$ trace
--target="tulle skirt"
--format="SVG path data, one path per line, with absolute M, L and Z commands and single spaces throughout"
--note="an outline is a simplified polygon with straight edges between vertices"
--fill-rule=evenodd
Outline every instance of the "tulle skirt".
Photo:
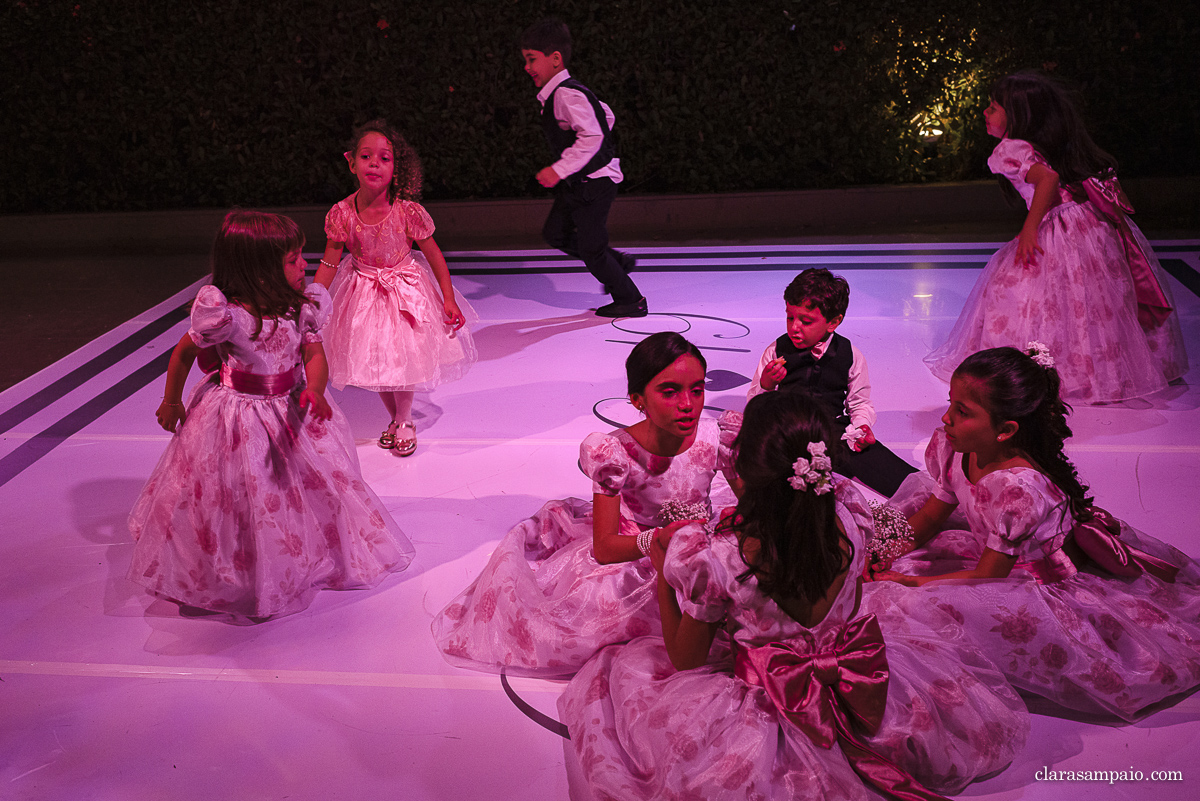
M 296 392 L 269 398 L 243 394 L 209 380 L 197 386 L 189 401 L 187 418 L 170 442 L 132 510 L 129 526 L 136 542 L 129 578 L 166 599 L 243 618 L 263 618 L 292 613 L 307 607 L 318 590 L 373 587 L 389 572 L 405 569 L 413 558 L 413 547 L 377 497 L 363 481 L 349 426 L 336 404 L 330 421 L 316 421 L 296 404 Z
M 452 665 L 496 672 L 503 668 L 513 675 L 544 676 L 571 675 L 602 646 L 626 641 L 644 634 L 662 634 L 655 589 L 656 575 L 648 559 L 612 564 L 598 564 L 592 553 L 592 503 L 569 498 L 547 502 L 535 515 L 517 524 L 500 542 L 479 577 L 433 619 L 432 630 L 437 645 Z
M 1062 379 L 1063 399 L 1079 403 L 1105 403 L 1151 395 L 1188 371 L 1188 362 L 1177 313 L 1147 332 L 1139 325 L 1133 284 L 1123 246 L 1114 227 L 1097 216 L 1090 204 L 1069 202 L 1051 209 L 1038 229 L 1038 245 L 1044 250 L 1031 267 L 1016 263 L 1017 240 L 1010 241 L 993 255 L 972 291 L 950 335 L 924 359 L 936 376 L 947 381 L 960 363 L 971 354 L 987 348 L 1010 346 L 1024 349 L 1033 340 L 1047 345 Z M 1144 250 L 1169 303 L 1172 299 L 1167 277 L 1142 234 L 1131 222 L 1130 226 Z
M 332 287 L 334 313 L 324 332 L 324 343 L 330 367 L 330 383 L 339 390 L 349 385 L 375 391 L 428 391 L 439 385 L 463 377 L 479 356 L 469 327 L 479 321 L 477 312 L 456 289 L 453 295 L 468 324 L 456 331 L 444 323 L 443 302 L 431 269 L 422 254 L 414 252 L 405 257 L 417 278 L 412 284 L 401 281 L 383 282 L 355 268 L 352 256 L 345 256 Z M 409 312 L 415 307 L 425 309 L 420 320 Z
M 881 797 L 864 785 L 837 744 L 828 749 L 818 746 L 777 711 L 763 687 L 749 685 L 735 676 L 729 645 L 716 641 L 705 667 L 676 672 L 660 637 L 645 637 L 603 649 L 576 674 L 559 700 L 560 718 L 567 724 L 580 773 L 595 799 L 664 799 L 873 799 Z M 967 643 L 948 641 L 923 624 L 909 620 L 891 604 L 892 588 L 867 587 L 861 611 L 876 613 L 884 633 L 889 671 L 887 702 L 880 729 L 873 737 L 860 732 L 861 740 L 935 791 L 955 793 L 972 781 L 1004 769 L 1024 746 L 1030 724 L 1025 705 L 982 652 Z
M 1180 551 L 1122 522 L 1120 540 L 1182 569 L 1171 584 L 1147 573 L 1135 578 L 1122 578 L 1088 567 L 1057 583 L 1041 584 L 1028 571 L 1015 567 L 1007 578 L 944 581 L 906 590 L 897 603 L 920 619 L 932 606 L 950 613 L 949 624 L 942 617 L 941 633 L 949 639 L 970 641 L 989 654 L 1014 687 L 1073 710 L 1098 717 L 1136 721 L 1200 685 L 1200 564 Z M 983 538 L 965 529 L 965 521 L 951 519 L 949 526 L 923 547 L 895 561 L 891 569 L 910 575 L 938 575 L 974 567 L 983 551 Z M 930 495 L 931 478 L 915 473 L 899 490 L 891 503 L 910 513 Z

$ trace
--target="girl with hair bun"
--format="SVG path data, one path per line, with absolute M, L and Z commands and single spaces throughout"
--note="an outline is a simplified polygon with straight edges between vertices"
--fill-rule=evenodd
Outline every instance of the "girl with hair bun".
M 926 450 L 927 475 L 910 476 L 891 502 L 908 513 L 916 550 L 877 570 L 875 577 L 922 589 L 909 603 L 915 616 L 931 604 L 953 610 L 960 623 L 946 629 L 947 636 L 966 637 L 988 652 L 1017 688 L 1080 712 L 1135 721 L 1200 685 L 1200 565 L 1186 555 L 1094 507 L 1063 447 L 1071 435 L 1054 358 L 1042 343 L 1031 343 L 1028 352 L 1006 347 L 976 352 L 961 364 L 951 379 L 949 408 Z
M 600 647 L 660 631 L 652 565 L 646 555 L 654 538 L 666 538 L 688 518 L 708 520 L 712 514 L 709 490 L 718 469 L 734 484 L 729 448 L 741 415 L 727 411 L 718 419 L 703 417 L 706 364 L 700 349 L 675 332 L 661 332 L 641 340 L 625 362 L 630 403 L 645 416 L 639 423 L 606 434 L 592 433 L 581 443 L 579 465 L 593 483 L 592 502 L 571 498 L 553 501 L 506 533 L 479 577 L 434 619 L 434 638 L 449 662 L 458 666 L 521 675 L 570 675 Z
M 890 597 L 905 594 L 901 587 L 859 581 L 873 515 L 853 483 L 834 476 L 827 453 L 835 441 L 832 421 L 810 396 L 798 393 L 768 393 L 750 399 L 734 449 L 743 494 L 713 534 L 694 524 L 656 541 L 651 557 L 660 568 L 656 581 L 663 633 L 600 650 L 571 681 L 558 702 L 570 734 L 567 756 L 571 798 L 812 800 L 893 798 L 933 800 L 1007 766 L 1024 745 L 1030 721 L 1024 705 L 993 664 L 975 646 L 946 639 L 896 608 Z

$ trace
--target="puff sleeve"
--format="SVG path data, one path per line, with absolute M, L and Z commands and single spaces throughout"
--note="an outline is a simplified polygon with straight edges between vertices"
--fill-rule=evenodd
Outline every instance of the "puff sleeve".
M 331 208 L 326 217 L 324 229 L 328 241 L 335 242 L 348 243 L 351 229 L 351 222 L 348 209 L 344 201 L 336 204 Z
M 1041 475 L 1032 470 L 1002 470 L 984 476 L 977 484 L 975 490 L 976 511 L 985 536 L 986 548 L 1014 557 L 1032 549 L 1030 539 L 1058 505 L 1036 481 Z
M 925 455 L 926 469 L 933 481 L 933 496 L 946 503 L 956 505 L 960 502 L 954 492 L 949 476 L 949 471 L 954 469 L 956 454 L 946 437 L 944 430 L 939 428 L 934 433 L 926 449 Z
M 402 205 L 403 217 L 408 237 L 415 241 L 423 240 L 432 236 L 435 230 L 434 222 L 423 206 L 418 203 L 410 201 L 400 201 Z
M 629 456 L 617 438 L 610 434 L 592 433 L 584 440 L 580 447 L 580 467 L 587 476 L 593 480 L 593 494 L 613 496 L 619 495 L 630 473 L 630 465 Z
M 216 286 L 208 285 L 202 287 L 193 303 L 190 316 L 191 324 L 188 332 L 195 344 L 202 348 L 213 346 L 229 340 L 232 335 L 234 326 L 231 308 L 225 296 Z
M 298 326 L 303 345 L 322 342 L 321 331 L 329 321 L 332 309 L 332 300 L 328 291 L 322 284 L 314 283 L 305 288 L 304 293 L 314 303 L 302 305 Z
M 732 481 L 736 478 L 734 463 L 736 455 L 733 449 L 733 444 L 741 428 L 743 417 L 742 413 L 731 410 L 725 410 L 718 418 L 719 442 L 716 468 L 724 475 L 727 480 Z
M 1045 159 L 1028 141 L 1004 138 L 998 143 L 987 162 L 989 168 L 994 174 L 1001 175 L 1008 179 L 1016 186 L 1024 183 L 1028 172 L 1035 164 L 1048 165 Z
M 718 548 L 737 548 L 736 541 L 728 535 L 708 535 L 700 525 L 690 525 L 678 530 L 670 542 L 663 569 L 663 574 L 668 583 L 675 588 L 681 610 L 697 621 L 713 623 L 723 620 L 731 608 L 733 600 L 727 589 L 730 578 L 726 560 L 722 560 L 716 552 Z

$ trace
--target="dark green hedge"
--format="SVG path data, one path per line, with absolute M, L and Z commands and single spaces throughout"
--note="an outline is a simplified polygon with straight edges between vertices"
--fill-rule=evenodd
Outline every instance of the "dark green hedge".
M 825 0 L 614 0 L 610 2 L 503 0 L 353 3 L 310 0 L 109 0 L 26 0 L 5 3 L 0 14 L 0 51 L 5 52 L 0 129 L 8 158 L 0 162 L 0 212 L 17 212 L 330 203 L 353 188 L 340 153 L 354 122 L 385 115 L 407 134 L 426 164 L 428 198 L 509 197 L 542 193 L 531 177 L 550 157 L 535 121 L 535 89 L 521 67 L 516 41 L 524 26 L 549 12 L 569 22 L 577 41 L 573 71 L 616 110 L 627 192 L 709 192 L 981 178 L 991 146 L 979 115 L 989 82 L 1005 71 L 1043 65 L 1080 83 L 1094 138 L 1122 161 L 1124 175 L 1199 173 L 1200 15 L 1194 2 L 1117 1 Z M 923 125 L 946 131 L 937 141 L 925 142 L 918 132 Z

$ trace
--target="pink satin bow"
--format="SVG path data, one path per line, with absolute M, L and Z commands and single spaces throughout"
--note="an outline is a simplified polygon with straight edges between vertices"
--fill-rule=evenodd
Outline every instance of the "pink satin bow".
M 1075 523 L 1071 535 L 1078 547 L 1102 568 L 1115 575 L 1123 577 L 1138 577 L 1145 571 L 1168 583 L 1174 583 L 1179 568 L 1138 549 L 1132 547 L 1120 540 L 1121 522 L 1102 509 L 1094 509 L 1090 521 Z
M 1134 286 L 1140 325 L 1147 330 L 1159 326 L 1167 319 L 1172 310 L 1143 250 L 1131 231 L 1126 215 L 1134 212 L 1115 176 L 1102 180 L 1096 177 L 1089 178 L 1081 184 L 1088 200 L 1100 214 L 1117 228 L 1124 247 Z
M 363 272 L 363 274 L 395 292 L 401 299 L 404 308 L 418 321 L 429 321 L 433 319 L 428 304 L 419 291 L 409 289 L 417 286 L 420 279 L 420 271 L 414 263 L 402 263 L 381 268 L 374 272 Z
M 840 633 L 832 650 L 820 653 L 802 653 L 786 642 L 777 642 L 751 649 L 738 649 L 735 665 L 735 674 L 748 684 L 762 687 L 782 715 L 811 739 L 817 746 L 828 749 L 837 741 L 852 767 L 860 777 L 890 797 L 911 801 L 928 801 L 945 798 L 927 789 L 903 769 L 873 751 L 855 736 L 850 716 L 871 735 L 877 732 L 886 708 L 888 673 L 885 645 L 876 616 L 867 615 L 847 624 Z

